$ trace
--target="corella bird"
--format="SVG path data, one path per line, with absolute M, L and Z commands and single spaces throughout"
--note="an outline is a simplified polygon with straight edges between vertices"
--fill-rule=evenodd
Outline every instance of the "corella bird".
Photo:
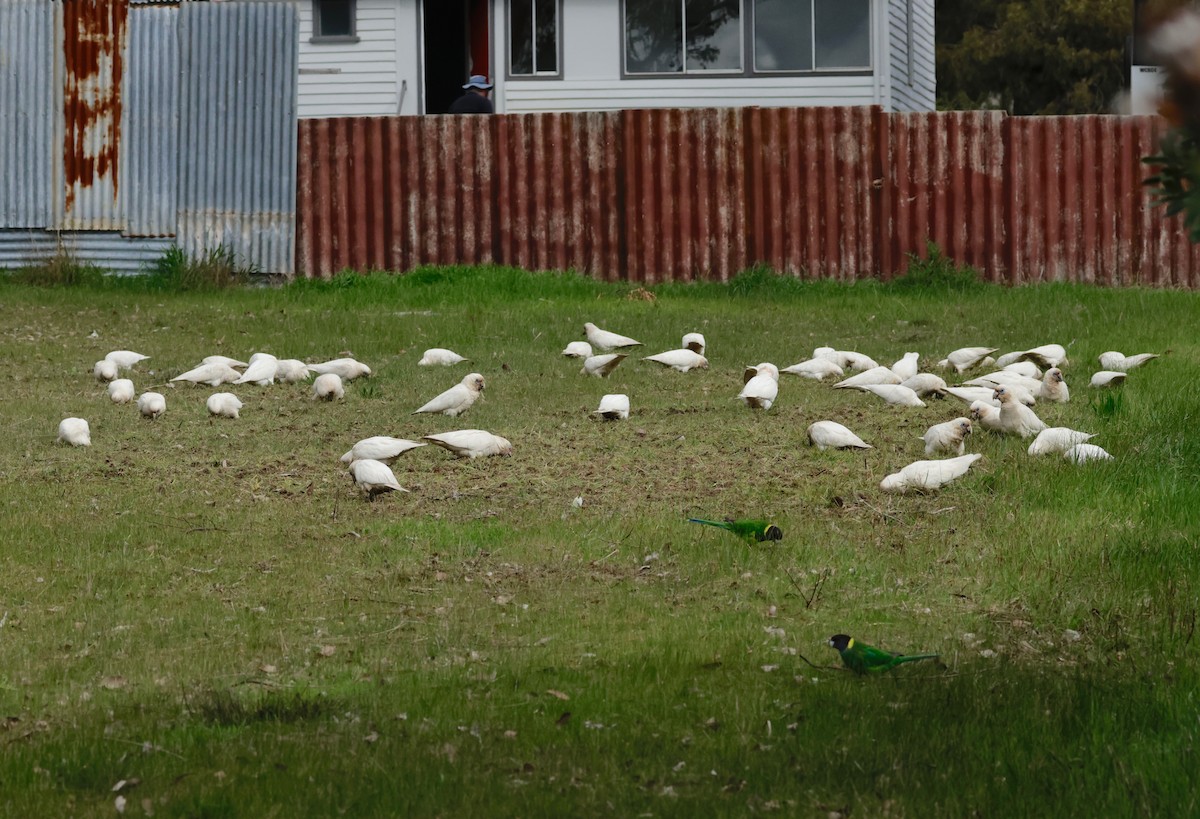
M 994 406 L 998 409 L 999 403 L 994 397 L 994 387 L 959 386 L 961 387 L 946 387 L 945 393 L 959 399 L 970 406 L 977 402 L 982 402 Z
M 370 459 L 354 460 L 349 467 L 349 473 L 356 484 L 364 493 L 369 502 L 374 500 L 375 496 L 391 491 L 402 492 L 410 491 L 400 485 L 388 465 L 379 461 Z
M 417 362 L 419 366 L 450 366 L 469 360 L 464 357 L 448 349 L 442 348 L 430 348 L 425 351 L 421 359 Z
M 1035 394 L 1037 398 L 1048 401 L 1063 403 L 1069 402 L 1069 391 L 1061 369 L 1055 367 L 1046 371 L 1042 379 L 1039 390 Z
M 1041 379 L 1043 375 L 1042 370 L 1035 364 L 1031 361 L 1017 361 L 1004 366 L 1000 371 L 1015 373 L 1030 378 L 1037 379 Z
M 680 372 L 687 372 L 692 369 L 707 369 L 709 365 L 708 361 L 704 356 L 689 349 L 683 348 L 645 357 L 641 360 L 657 363 L 674 369 Z
M 857 386 L 858 390 L 874 394 L 889 404 L 901 406 L 922 407 L 926 406 L 914 390 L 899 384 L 868 384 Z
M 314 399 L 331 401 L 344 399 L 344 387 L 341 377 L 335 373 L 326 373 L 318 376 L 314 381 L 312 392 Z
M 305 381 L 310 377 L 309 368 L 305 363 L 297 359 L 281 359 L 277 361 L 276 378 L 285 383 L 297 383 Z
M 913 390 L 921 398 L 931 396 L 944 397 L 948 386 L 942 377 L 929 373 L 918 373 L 902 381 L 901 385 Z
M 902 493 L 912 490 L 922 491 L 936 489 L 964 475 L 973 463 L 983 457 L 980 453 L 972 453 L 956 457 L 939 460 L 920 460 L 907 465 L 898 472 L 891 474 L 884 478 L 879 486 L 885 491 Z
M 512 456 L 512 445 L 507 439 L 483 430 L 467 429 L 423 436 L 424 440 L 449 451 L 458 457 L 471 459 L 488 456 Z
M 873 447 L 866 443 L 858 436 L 842 424 L 826 420 L 813 422 L 807 429 L 807 437 L 810 443 L 822 451 L 829 448 L 842 449 L 869 449 Z
M 950 421 L 930 426 L 923 436 L 925 444 L 925 454 L 935 454 L 939 452 L 951 452 L 957 455 L 963 455 L 965 444 L 965 438 L 972 433 L 972 421 L 965 417 L 959 417 Z
M 427 443 L 419 442 L 387 436 L 373 436 L 359 441 L 347 452 L 340 457 L 341 462 L 349 464 L 357 460 L 364 460 L 368 459 L 388 463 L 392 462 L 405 453 L 416 448 L 427 446 Z
M 278 360 L 275 356 L 264 353 L 256 353 L 251 359 L 243 374 L 233 383 L 238 384 L 251 383 L 260 386 L 268 386 L 274 383 L 278 366 Z
M 122 370 L 127 370 L 131 369 L 138 363 L 150 357 L 136 352 L 125 350 L 116 350 L 108 353 L 104 359 L 114 363 Z
M 584 324 L 584 331 L 588 341 L 594 349 L 607 351 L 615 349 L 642 345 L 641 343 L 629 337 L 621 335 L 598 328 L 595 324 L 589 322 Z
M 57 441 L 73 446 L 91 446 L 91 441 L 89 424 L 85 419 L 73 417 L 62 419 L 58 427 Z
M 833 385 L 834 388 L 857 388 L 863 386 L 885 384 L 889 385 L 900 384 L 903 380 L 888 367 L 877 366 L 845 379 Z
M 320 363 L 308 365 L 308 370 L 320 374 L 325 374 L 329 373 L 336 374 L 344 381 L 350 381 L 359 377 L 372 375 L 371 369 L 366 365 L 352 358 L 340 358 Z
M 211 355 L 202 359 L 202 364 L 223 364 L 230 367 L 237 368 L 244 368 L 248 366 L 248 363 L 223 355 Z
M 1088 443 L 1080 443 L 1072 446 L 1064 452 L 1064 458 L 1069 461 L 1076 464 L 1081 464 L 1097 460 L 1109 460 L 1113 458 L 1108 452 L 1099 446 Z
M 846 351 L 836 350 L 831 347 L 818 347 L 813 350 L 812 358 L 826 358 L 835 362 L 844 370 L 851 369 L 861 372 L 873 369 L 879 366 L 876 361 L 865 355 L 854 351 Z
M 127 403 L 134 400 L 136 393 L 134 383 L 129 379 L 117 379 L 110 382 L 107 388 L 107 392 L 112 402 L 120 404 Z
M 916 375 L 918 372 L 919 353 L 915 352 L 906 352 L 902 358 L 894 363 L 891 368 L 894 374 L 901 379 L 901 382 Z
M 203 364 L 170 379 L 171 382 L 181 382 L 190 383 L 195 385 L 206 384 L 214 387 L 224 383 L 236 383 L 241 379 L 242 374 L 227 364 L 216 362 Z
M 1011 387 L 1002 385 L 995 388 L 993 395 L 995 399 L 1000 401 L 999 419 L 1001 431 L 1007 434 L 1018 435 L 1023 438 L 1029 437 L 1047 428 L 1046 424 L 1028 407 L 1018 401 Z
M 829 376 L 842 377 L 844 373 L 843 369 L 835 362 L 826 358 L 815 358 L 784 368 L 781 372 L 795 375 L 820 381 Z
M 1040 431 L 1028 449 L 1028 454 L 1032 456 L 1063 453 L 1075 445 L 1088 442 L 1095 434 L 1078 431 L 1064 427 L 1053 427 Z
M 463 378 L 460 383 L 443 392 L 412 413 L 440 413 L 451 417 L 455 417 L 467 411 L 480 396 L 485 387 L 484 377 L 478 373 L 470 373 Z
M 1090 382 L 1092 387 L 1110 387 L 1122 385 L 1127 377 L 1127 373 L 1114 371 L 1098 371 L 1092 375 Z
M 720 528 L 730 532 L 748 542 L 781 541 L 783 536 L 781 529 L 776 525 L 764 520 L 732 520 L 716 521 L 703 519 L 689 518 L 689 522 Z
M 1066 351 L 1062 345 L 1054 344 L 1047 344 L 1023 352 L 1017 359 L 1031 361 L 1044 370 L 1055 367 L 1060 367 L 1068 363 Z
M 630 402 L 628 396 L 624 394 L 607 394 L 601 398 L 598 409 L 590 414 L 606 420 L 627 420 L 630 413 Z
M 958 375 L 969 369 L 979 366 L 985 366 L 984 363 L 992 354 L 996 352 L 998 348 L 974 347 L 961 348 L 951 352 L 946 359 L 939 360 L 938 365 L 942 369 L 953 368 Z
M 206 402 L 206 407 L 210 415 L 218 417 L 225 417 L 233 419 L 239 419 L 239 410 L 243 407 L 243 403 L 235 394 L 227 392 L 219 392 L 209 396 Z
M 1000 416 L 1000 408 L 990 401 L 975 400 L 970 406 L 972 420 L 985 430 L 998 433 L 1003 432 Z
M 93 375 L 98 381 L 107 382 L 117 378 L 119 373 L 119 369 L 116 363 L 106 359 L 102 359 L 94 364 L 93 371 Z
M 565 357 L 583 358 L 584 359 L 591 357 L 593 354 L 592 346 L 586 342 L 580 341 L 573 341 L 568 343 L 561 354 Z
M 609 353 L 605 354 L 594 355 L 585 359 L 580 373 L 600 378 L 606 378 L 628 355 L 623 353 Z
M 1159 357 L 1159 354 L 1145 353 L 1127 356 L 1117 351 L 1109 351 L 1099 355 L 1099 362 L 1105 370 L 1123 372 L 1139 367 L 1151 360 Z
M 747 368 L 744 377 L 744 387 L 737 397 L 744 402 L 746 406 L 755 409 L 769 410 L 777 397 L 779 372 L 775 365 L 764 362 L 755 367 Z
M 151 419 L 156 419 L 165 413 L 167 408 L 165 398 L 162 394 L 155 392 L 144 392 L 138 397 L 137 404 L 137 408 L 142 416 Z
M 706 350 L 706 342 L 705 338 L 701 333 L 695 332 L 691 332 L 683 335 L 681 346 L 694 352 L 700 355 L 704 355 Z
M 906 655 L 893 653 L 858 642 L 848 635 L 838 633 L 829 639 L 828 644 L 837 650 L 845 667 L 858 675 L 885 673 L 902 664 L 927 659 L 937 659 L 939 654 L 918 654 Z

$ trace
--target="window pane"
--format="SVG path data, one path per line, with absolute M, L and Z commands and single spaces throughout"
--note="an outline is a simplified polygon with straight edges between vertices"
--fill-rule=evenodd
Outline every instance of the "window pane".
M 533 18 L 532 0 L 510 0 L 510 16 L 509 25 L 511 73 L 515 75 L 527 75 L 533 73 L 533 42 L 532 38 Z
M 740 70 L 742 66 L 741 53 L 741 0 L 687 0 L 685 5 L 687 61 L 686 66 L 688 70 Z
M 536 38 L 537 42 L 536 57 L 536 71 L 541 72 L 557 72 L 557 12 L 558 0 L 536 0 Z
M 755 69 L 761 71 L 804 71 L 812 69 L 812 0 L 755 0 Z
M 817 68 L 869 68 L 871 64 L 870 53 L 870 0 L 815 0 L 816 53 L 815 62 Z
M 353 19 L 353 5 L 352 0 L 317 0 L 318 26 L 318 36 L 348 36 L 354 34 Z
M 683 30 L 683 4 L 677 0 L 626 0 L 625 32 L 626 36 L 626 71 L 632 73 L 682 72 L 683 68 L 682 52 Z

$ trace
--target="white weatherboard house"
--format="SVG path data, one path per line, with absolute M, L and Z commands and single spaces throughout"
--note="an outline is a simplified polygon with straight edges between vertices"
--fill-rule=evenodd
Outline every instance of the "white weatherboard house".
M 298 0 L 301 14 L 298 103 L 300 117 L 444 113 L 471 73 L 493 78 L 495 110 L 506 113 L 676 107 L 878 105 L 889 111 L 931 111 L 935 109 L 934 0 Z

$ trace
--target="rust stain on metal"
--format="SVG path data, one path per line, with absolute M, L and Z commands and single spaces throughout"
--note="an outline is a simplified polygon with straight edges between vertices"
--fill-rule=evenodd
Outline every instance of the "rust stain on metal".
M 66 0 L 63 4 L 64 100 L 65 137 L 64 154 L 66 212 L 72 211 L 76 189 L 91 187 L 96 180 L 107 176 L 112 180 L 114 197 L 117 189 L 121 114 L 121 85 L 128 14 L 128 0 Z

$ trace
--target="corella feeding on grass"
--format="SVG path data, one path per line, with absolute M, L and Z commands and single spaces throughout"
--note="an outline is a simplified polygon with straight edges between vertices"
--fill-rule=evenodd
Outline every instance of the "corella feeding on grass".
M 925 444 L 925 454 L 935 454 L 939 452 L 950 452 L 956 455 L 963 455 L 966 437 L 972 434 L 972 421 L 965 417 L 959 417 L 950 421 L 931 426 L 922 437 Z
M 319 374 L 325 374 L 330 373 L 338 375 L 343 381 L 350 381 L 360 377 L 372 375 L 372 371 L 367 365 L 352 358 L 340 358 L 320 363 L 307 365 L 309 371 Z
M 685 333 L 682 339 L 681 346 L 700 355 L 704 355 L 706 350 L 706 342 L 705 338 L 701 333 L 695 332 Z
M 948 386 L 942 377 L 929 373 L 918 373 L 902 381 L 901 385 L 914 391 L 919 397 L 924 398 L 928 396 L 944 397 Z
M 449 349 L 441 348 L 430 348 L 425 351 L 421 359 L 417 362 L 418 366 L 450 366 L 469 360 Z
M 305 363 L 297 359 L 281 359 L 277 361 L 276 378 L 285 383 L 297 383 L 305 381 L 310 377 L 309 368 Z
M 866 443 L 858 436 L 842 424 L 827 420 L 813 422 L 807 429 L 807 439 L 820 450 L 832 448 L 837 449 L 869 449 L 873 447 Z
M 606 378 L 628 355 L 623 353 L 609 353 L 590 356 L 584 360 L 580 373 L 600 378 Z
M 1145 353 L 1126 356 L 1118 351 L 1109 351 L 1099 355 L 1099 362 L 1105 370 L 1123 372 L 1142 366 L 1151 360 L 1158 358 L 1159 354 Z
M 1124 383 L 1127 377 L 1127 373 L 1114 371 L 1100 371 L 1093 374 L 1090 381 L 1091 386 L 1101 388 L 1118 386 Z
M 686 348 L 674 350 L 642 358 L 643 361 L 648 361 L 672 368 L 680 372 L 687 372 L 692 369 L 708 369 L 709 363 L 704 356 Z
M 892 405 L 916 407 L 926 407 L 925 403 L 920 399 L 915 391 L 899 384 L 868 384 L 859 386 L 855 389 L 873 394 Z
M 138 397 L 137 404 L 137 408 L 142 416 L 151 419 L 156 419 L 165 413 L 167 408 L 165 398 L 162 394 L 155 392 L 145 392 Z
M 997 352 L 997 348 L 977 347 L 961 348 L 951 352 L 946 359 L 939 360 L 938 365 L 942 369 L 953 368 L 958 375 L 969 369 L 979 366 L 986 366 L 985 362 L 993 353 Z
M 1064 427 L 1054 427 L 1041 430 L 1028 449 L 1028 454 L 1034 456 L 1048 454 L 1064 453 L 1074 445 L 1088 442 L 1095 434 L 1078 431 Z
M 458 384 L 443 392 L 412 413 L 439 413 L 452 417 L 458 416 L 470 408 L 479 397 L 485 386 L 484 377 L 478 373 L 470 373 Z
M 404 453 L 416 448 L 427 446 L 425 443 L 387 436 L 373 436 L 356 442 L 352 449 L 340 457 L 341 462 L 349 464 L 355 461 L 368 459 L 387 463 L 391 463 Z
M 894 373 L 890 368 L 877 366 L 845 379 L 833 385 L 834 389 L 855 388 L 863 386 L 885 384 L 889 385 L 901 383 L 903 379 Z
M 467 429 L 423 436 L 424 440 L 449 451 L 458 457 L 471 459 L 488 456 L 510 456 L 512 452 L 512 445 L 507 439 L 483 430 Z
M 753 367 L 747 368 L 744 374 L 744 387 L 737 397 L 744 402 L 747 407 L 755 409 L 769 410 L 777 397 L 778 389 L 779 372 L 776 366 L 770 363 L 765 362 Z
M 840 378 L 844 375 L 843 369 L 835 362 L 826 358 L 814 358 L 785 368 L 780 372 L 796 375 L 815 380 L 822 380 L 826 377 L 833 376 Z
M 1099 446 L 1088 443 L 1078 443 L 1067 449 L 1064 453 L 1064 458 L 1069 461 L 1076 464 L 1083 464 L 1091 461 L 1102 460 L 1112 460 L 1112 455 Z
M 914 377 L 918 372 L 919 353 L 915 352 L 906 352 L 902 358 L 894 363 L 891 368 L 892 372 L 900 379 L 901 383 L 905 380 Z
M 370 459 L 354 460 L 349 467 L 349 473 L 356 484 L 365 494 L 368 501 L 373 501 L 376 495 L 392 491 L 401 492 L 409 491 L 400 485 L 388 465 L 379 461 Z
M 206 408 L 211 416 L 239 419 L 239 410 L 243 407 L 243 403 L 235 394 L 227 392 L 220 392 L 210 395 L 206 401 Z
M 223 364 L 230 367 L 237 368 L 244 368 L 248 366 L 248 363 L 223 355 L 210 355 L 202 359 L 202 364 Z
M 902 468 L 899 472 L 891 474 L 884 478 L 879 486 L 885 491 L 902 493 L 912 490 L 920 491 L 936 489 L 966 474 L 971 465 L 984 456 L 978 453 L 972 453 L 953 458 L 938 460 L 923 460 L 914 462 Z
M 1047 428 L 1046 424 L 1028 407 L 1018 401 L 1011 387 L 1002 385 L 995 388 L 993 395 L 1001 404 L 999 412 L 1000 430 L 1007 434 L 1018 435 L 1023 438 L 1029 437 Z
M 601 398 L 598 409 L 590 414 L 606 420 L 627 420 L 630 413 L 630 402 L 628 396 L 624 394 L 607 394 Z
M 57 441 L 73 446 L 91 446 L 91 441 L 89 424 L 85 419 L 73 417 L 62 419 L 58 427 Z
M 860 372 L 864 372 L 879 367 L 878 363 L 870 357 L 855 351 L 836 350 L 831 347 L 816 347 L 812 353 L 812 358 L 825 358 L 836 363 L 844 370 L 850 369 Z
M 118 350 L 110 352 L 105 356 L 105 360 L 112 361 L 120 370 L 127 370 L 131 369 L 139 362 L 149 359 L 150 357 L 133 351 L 125 350 Z
M 567 344 L 561 354 L 565 357 L 569 357 L 586 359 L 593 355 L 593 351 L 590 344 L 583 341 L 572 341 Z
M 109 397 L 114 403 L 123 404 L 134 400 L 136 393 L 135 387 L 131 379 L 117 379 L 112 381 L 108 384 L 107 391 Z
M 170 382 L 184 382 L 196 385 L 205 384 L 215 387 L 225 383 L 236 383 L 243 375 L 229 365 L 219 362 L 202 364 L 171 379 Z
M 970 404 L 970 417 L 984 429 L 988 431 L 999 433 L 1003 432 L 1000 416 L 1000 409 L 994 402 L 977 400 Z
M 116 379 L 119 373 L 119 369 L 116 363 L 106 359 L 101 359 L 94 364 L 93 371 L 93 376 L 99 381 L 104 382 L 108 382 Z
M 254 353 L 244 373 L 233 383 L 241 384 L 251 383 L 260 386 L 268 386 L 274 383 L 278 366 L 278 360 L 275 356 L 264 353 Z
M 312 392 L 314 399 L 329 401 L 340 400 L 344 398 L 344 387 L 341 377 L 335 373 L 326 373 L 318 376 L 314 381 Z
M 637 341 L 632 338 L 598 328 L 595 324 L 589 322 L 584 324 L 584 332 L 588 341 L 594 349 L 607 351 L 626 347 L 641 346 L 641 342 Z

